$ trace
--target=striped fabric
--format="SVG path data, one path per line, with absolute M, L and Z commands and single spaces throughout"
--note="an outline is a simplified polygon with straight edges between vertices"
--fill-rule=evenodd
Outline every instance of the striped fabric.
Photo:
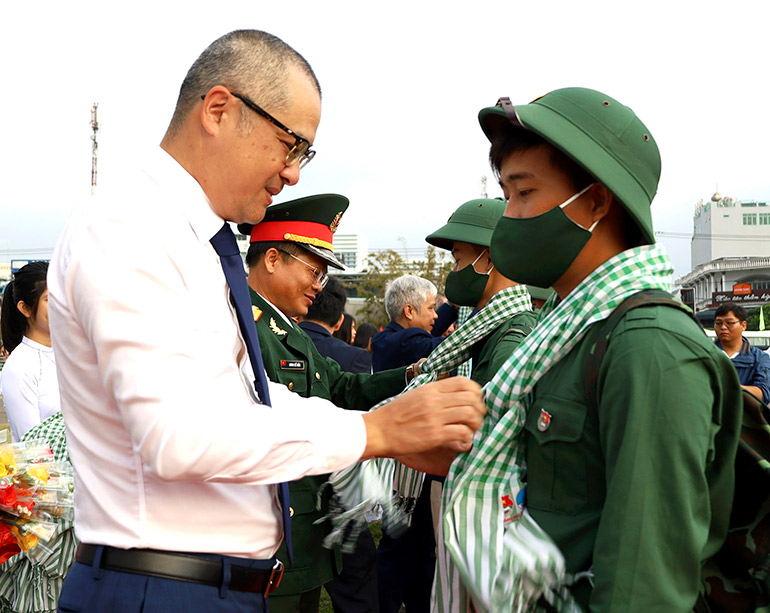
M 26 553 L 21 553 L 11 558 L 0 566 L 0 613 L 46 613 L 55 611 L 65 575 L 74 560 L 77 545 L 71 520 L 58 520 L 60 524 L 57 535 L 47 543 L 41 543 Z M 22 441 L 45 439 L 51 448 L 56 461 L 69 461 L 66 445 L 64 422 L 59 411 L 23 435 Z
M 380 502 L 383 508 L 383 523 L 388 525 L 389 534 L 396 535 L 408 525 L 410 515 L 423 484 L 424 474 L 409 468 L 391 459 L 378 459 L 358 463 L 347 469 L 333 474 L 330 479 L 345 511 L 330 518 L 335 528 L 326 540 L 328 544 L 345 544 L 342 539 L 347 525 L 356 521 L 362 528 L 363 512 L 372 503 Z M 420 368 L 421 374 L 414 378 L 402 393 L 435 380 L 441 375 L 468 361 L 473 345 L 485 337 L 502 323 L 517 313 L 531 309 L 531 298 L 525 286 L 518 285 L 500 290 L 466 325 L 461 325 L 434 350 Z M 356 529 L 346 540 L 349 544 L 357 535 Z M 374 406 L 374 411 L 392 399 Z
M 590 325 L 605 318 L 627 297 L 646 288 L 669 290 L 672 268 L 664 249 L 656 245 L 647 245 L 626 251 L 610 259 L 594 271 L 560 303 L 555 295 L 545 304 L 537 327 L 516 350 L 484 390 L 489 412 L 482 427 L 476 434 L 472 451 L 457 456 L 446 479 L 442 504 L 437 574 L 433 591 L 433 610 L 443 613 L 537 610 L 535 603 L 541 595 L 559 611 L 579 611 L 566 588 L 574 578 L 565 577 L 562 554 L 523 509 L 524 488 L 522 432 L 527 410 L 527 399 L 538 380 L 579 342 Z
M 468 321 L 473 311 L 473 307 L 465 306 L 460 306 L 458 309 L 458 316 L 456 324 L 456 329 L 458 329 Z M 468 360 L 457 366 L 457 376 L 462 376 L 468 378 L 471 376 L 471 362 Z

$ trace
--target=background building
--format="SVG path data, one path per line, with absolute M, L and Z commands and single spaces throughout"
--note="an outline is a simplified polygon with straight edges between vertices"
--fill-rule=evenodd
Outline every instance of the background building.
M 770 207 L 767 202 L 752 201 L 742 201 L 715 193 L 708 202 L 701 201 L 696 204 L 693 221 L 694 228 L 691 243 L 692 271 L 676 280 L 676 284 L 685 302 L 689 294 L 696 310 L 707 318 L 720 303 L 730 301 L 741 303 L 747 306 L 758 306 L 770 302 Z
M 367 267 L 368 243 L 366 237 L 356 234 L 340 234 L 336 233 L 333 239 L 335 256 L 345 265 L 347 273 L 360 273 Z

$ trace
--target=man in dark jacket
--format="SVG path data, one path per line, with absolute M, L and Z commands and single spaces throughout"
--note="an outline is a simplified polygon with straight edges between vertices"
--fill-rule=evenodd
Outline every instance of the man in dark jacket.
M 428 280 L 411 274 L 406 274 L 390 282 L 385 291 L 385 307 L 390 321 L 386 328 L 372 338 L 372 362 L 374 372 L 408 365 L 428 356 L 433 349 L 444 339 L 440 336 L 436 337 L 430 333 L 437 317 L 435 305 L 437 294 L 437 290 L 434 284 Z
M 372 373 L 371 354 L 364 349 L 350 345 L 333 336 L 343 320 L 346 297 L 345 291 L 341 283 L 335 277 L 329 277 L 326 287 L 316 298 L 299 325 L 313 341 L 321 355 L 334 359 L 344 371 L 355 373 Z

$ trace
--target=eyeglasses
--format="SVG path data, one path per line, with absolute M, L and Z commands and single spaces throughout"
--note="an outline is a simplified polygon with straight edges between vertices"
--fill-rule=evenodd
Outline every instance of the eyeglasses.
M 714 328 L 729 328 L 737 324 L 742 323 L 738 320 L 733 320 L 729 321 L 725 320 L 714 320 Z
M 312 273 L 314 283 L 319 283 L 323 289 L 327 284 L 329 279 L 328 274 L 306 262 L 302 259 L 287 251 L 280 249 L 277 250 L 291 257 L 305 265 Z
M 296 133 L 248 98 L 235 92 L 231 92 L 232 95 L 240 100 L 249 108 L 276 126 L 295 139 L 294 143 L 287 153 L 285 160 L 286 165 L 290 166 L 298 162 L 301 169 L 310 162 L 316 154 L 316 151 L 310 149 L 310 142 Z M 200 98 L 205 100 L 205 94 Z

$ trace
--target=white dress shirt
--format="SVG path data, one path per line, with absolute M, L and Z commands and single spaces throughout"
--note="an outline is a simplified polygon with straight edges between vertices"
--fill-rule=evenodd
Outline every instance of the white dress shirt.
M 27 431 L 60 410 L 60 397 L 57 381 L 56 364 L 53 349 L 32 340 L 25 336 L 8 358 L 2 371 L 1 383 L 4 407 L 10 424 L 13 441 L 19 441 Z
M 120 191 L 100 193 L 69 222 L 54 253 L 48 279 L 50 320 L 70 455 L 76 472 L 75 531 L 82 542 L 116 546 L 213 553 L 264 559 L 273 555 L 282 540 L 281 514 L 274 483 L 338 470 L 360 459 L 367 439 L 361 413 L 341 410 L 323 399 L 298 397 L 280 384 L 269 384 L 273 408 L 258 404 L 253 387 L 253 372 L 228 296 L 228 290 L 219 259 L 209 241 L 223 224 L 196 181 L 170 156 L 159 148 L 143 173 L 125 180 Z

